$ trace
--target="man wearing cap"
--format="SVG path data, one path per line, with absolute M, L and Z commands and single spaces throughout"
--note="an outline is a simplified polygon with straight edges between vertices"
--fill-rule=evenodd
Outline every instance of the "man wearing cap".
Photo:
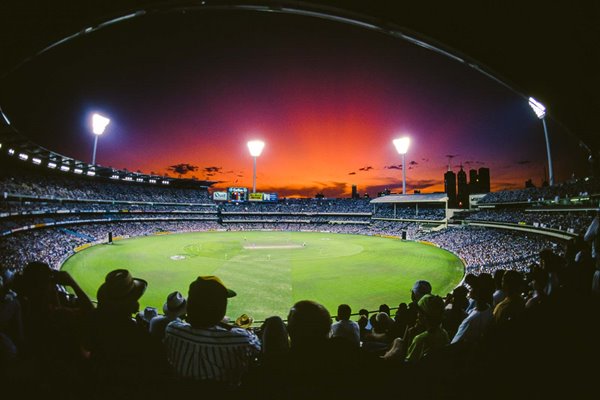
M 226 288 L 222 281 L 216 276 L 200 276 L 190 284 L 187 302 L 187 323 L 176 319 L 167 326 L 165 336 L 165 345 L 167 352 L 167 356 L 177 375 L 184 378 L 200 381 L 215 382 L 231 388 L 239 386 L 242 377 L 260 351 L 261 347 L 259 339 L 250 330 L 225 325 L 222 321 L 226 313 L 227 299 L 236 296 L 235 292 Z
M 411 343 L 406 356 L 406 361 L 418 361 L 433 350 L 441 348 L 449 344 L 449 338 L 445 330 L 441 326 L 444 308 L 445 305 L 443 299 L 439 296 L 428 294 L 422 297 L 418 302 L 418 319 L 425 328 L 425 331 L 414 337 Z

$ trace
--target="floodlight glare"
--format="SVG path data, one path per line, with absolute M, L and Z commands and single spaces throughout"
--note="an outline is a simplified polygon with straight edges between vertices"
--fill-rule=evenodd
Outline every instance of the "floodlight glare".
M 264 148 L 265 144 L 263 141 L 259 140 L 252 140 L 247 143 L 248 148 L 250 152 L 251 156 L 256 157 L 260 156 Z
M 252 157 L 254 158 L 253 163 L 253 189 L 252 193 L 256 193 L 256 167 L 257 157 L 260 156 L 264 148 L 265 144 L 262 140 L 252 140 L 247 143 L 248 148 Z
M 548 164 L 548 168 L 549 182 L 550 186 L 554 186 L 554 178 L 552 161 L 550 143 L 545 119 L 546 111 L 546 107 L 541 103 L 532 97 L 529 97 L 529 104 L 535 113 L 538 118 L 542 120 L 546 144 L 546 148 Z
M 92 160 L 92 164 L 95 165 L 96 161 L 96 153 L 98 138 L 101 134 L 102 135 L 106 127 L 110 123 L 110 119 L 96 113 L 92 114 L 92 132 L 94 133 L 95 137 L 94 143 Z
M 545 117 L 546 111 L 546 107 L 541 103 L 532 97 L 529 97 L 529 104 L 531 108 L 532 108 L 536 115 L 539 119 L 543 119 Z
M 396 148 L 397 152 L 402 155 L 402 161 L 403 183 L 403 194 L 406 194 L 406 173 L 405 156 L 408 150 L 410 143 L 410 137 L 403 137 L 401 138 L 393 139 L 393 143 Z
M 110 119 L 96 113 L 94 113 L 92 117 L 92 130 L 94 134 L 99 135 L 103 134 L 104 131 L 110 122 Z
M 406 154 L 408 150 L 410 143 L 410 138 L 408 137 L 404 137 L 393 140 L 393 143 L 396 148 L 396 149 L 399 154 Z

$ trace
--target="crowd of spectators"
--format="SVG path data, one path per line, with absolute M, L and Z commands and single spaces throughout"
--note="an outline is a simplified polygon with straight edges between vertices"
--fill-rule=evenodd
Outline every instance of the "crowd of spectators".
M 329 199 L 307 198 L 305 199 L 281 199 L 275 203 L 260 203 L 256 202 L 240 203 L 221 203 L 220 206 L 222 213 L 273 213 L 298 214 L 314 214 L 333 213 L 352 214 L 361 213 L 371 215 L 373 209 L 369 199 Z
M 467 220 L 498 222 L 530 225 L 539 228 L 554 229 L 578 234 L 582 234 L 594 218 L 595 211 L 583 211 L 579 210 L 569 211 L 530 211 L 522 209 L 503 209 L 495 210 L 483 209 L 468 215 Z
M 187 203 L 198 204 L 211 203 L 208 190 L 204 188 L 193 189 L 187 188 L 164 187 L 157 184 L 142 184 L 101 180 L 97 178 L 70 175 L 43 174 L 39 172 L 24 170 L 12 171 L 10 175 L 0 175 L 0 193 L 6 198 L 10 196 L 31 196 L 42 199 L 93 200 L 126 201 L 164 203 Z
M 384 204 L 377 206 L 373 215 L 374 218 L 403 219 L 432 220 L 439 221 L 445 219 L 445 209 L 438 207 L 429 207 L 419 206 L 418 208 L 414 206 L 397 206 L 395 209 L 393 205 Z
M 478 204 L 518 203 L 529 203 L 549 201 L 553 201 L 556 199 L 564 199 L 576 197 L 587 196 L 600 193 L 600 179 L 596 178 L 585 178 L 587 179 L 576 180 L 568 182 L 556 184 L 552 186 L 532 187 L 516 190 L 505 190 L 486 194 L 483 198 L 478 201 Z
M 9 232 L 0 238 L 0 381 L 7 398 L 36 397 L 137 399 L 203 396 L 226 398 L 294 399 L 386 397 L 390 395 L 423 398 L 511 397 L 516 393 L 531 398 L 587 395 L 594 384 L 594 370 L 584 366 L 598 358 L 599 296 L 590 283 L 598 264 L 598 251 L 590 249 L 589 242 L 597 243 L 597 230 L 587 229 L 585 238 L 563 243 L 538 234 L 463 225 L 449 228 L 417 222 L 390 221 L 389 207 L 378 213 L 367 200 L 289 199 L 271 204 L 214 204 L 206 191 L 108 182 L 95 186 L 89 178 L 39 177 L 24 172 L 0 179 L 0 231 Z M 336 316 L 316 301 L 305 300 L 290 304 L 289 315 L 274 315 L 255 327 L 247 314 L 235 320 L 226 318 L 227 300 L 236 293 L 216 276 L 200 277 L 169 295 L 162 310 L 139 310 L 139 301 L 149 283 L 123 269 L 110 272 L 96 294 L 97 306 L 60 265 L 79 246 L 105 241 L 109 231 L 115 239 L 173 232 L 257 229 L 393 236 L 429 242 L 455 253 L 466 263 L 465 282 L 451 293 L 439 293 L 422 279 L 409 289 L 412 301 L 392 308 L 384 304 L 375 312 L 362 309 L 355 318 L 342 298 Z M 594 216 L 584 213 L 503 211 L 474 212 L 470 219 L 530 224 L 582 233 Z M 596 183 L 575 183 L 526 193 L 539 198 L 582 194 Z M 424 208 L 418 214 L 428 220 L 439 220 L 440 210 Z M 519 202 L 524 193 L 503 194 L 494 199 Z M 14 231 L 25 224 L 31 228 L 41 223 L 55 223 L 52 227 Z M 507 377 L 490 393 L 490 377 Z M 133 205 L 101 203 L 97 200 L 143 202 Z M 36 201 L 16 200 L 19 195 L 36 196 Z
M 421 239 L 431 242 L 458 255 L 465 263 L 467 273 L 492 273 L 498 269 L 508 269 L 520 271 L 526 271 L 542 249 L 551 248 L 560 254 L 564 253 L 564 246 L 541 235 L 521 232 L 471 226 L 462 226 L 460 227 L 453 227 L 437 232 L 431 232 L 420 235 Z
M 595 264 L 588 244 L 580 242 L 562 256 L 547 248 L 538 253 L 526 271 L 502 270 L 466 275 L 465 282 L 450 293 L 441 293 L 426 280 L 417 280 L 412 287 L 398 287 L 399 291 L 410 291 L 411 301 L 392 308 L 383 303 L 377 311 L 360 310 L 356 316 L 342 298 L 336 315 L 314 300 L 301 300 L 291 304 L 288 315 L 272 315 L 260 324 L 252 322 L 251 310 L 235 319 L 227 315 L 228 299 L 238 294 L 217 276 L 198 276 L 185 288 L 176 288 L 164 301 L 163 309 L 139 308 L 148 283 L 143 276 L 133 277 L 127 269 L 109 271 L 96 293 L 97 306 L 70 275 L 37 261 L 27 263 L 21 271 L 0 281 L 0 360 L 3 395 L 21 397 L 118 399 L 187 398 L 198 396 L 256 399 L 302 399 L 313 398 L 346 399 L 380 398 L 401 389 L 403 396 L 420 399 L 457 398 L 480 398 L 482 393 L 491 398 L 551 398 L 566 395 L 585 398 L 595 391 L 595 370 L 590 367 L 600 354 L 596 343 L 600 321 L 600 299 L 589 285 Z M 509 375 L 508 379 L 493 383 L 489 377 Z M 555 349 L 557 342 L 569 347 Z

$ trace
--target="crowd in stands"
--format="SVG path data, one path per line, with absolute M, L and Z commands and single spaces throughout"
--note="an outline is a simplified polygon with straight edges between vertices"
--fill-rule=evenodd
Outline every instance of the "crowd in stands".
M 0 193 L 5 197 L 22 195 L 45 199 L 93 200 L 126 201 L 164 203 L 190 203 L 197 204 L 212 203 L 207 189 L 176 188 L 166 187 L 156 184 L 135 184 L 123 182 L 101 181 L 97 178 L 87 177 L 75 177 L 69 174 L 64 176 L 44 174 L 25 170 L 14 171 L 9 175 L 0 175 Z
M 238 213 L 270 213 L 268 212 L 292 214 L 301 213 L 305 214 L 326 213 L 362 213 L 370 215 L 373 209 L 369 199 L 308 199 L 282 199 L 275 203 L 260 203 L 256 202 L 238 203 L 221 203 L 220 207 L 223 213 L 227 213 L 231 212 Z
M 386 205 L 377 205 L 373 217 L 376 218 L 401 219 L 433 220 L 438 221 L 445 219 L 445 208 L 435 207 L 437 208 L 419 206 L 418 209 L 414 206 L 406 207 L 408 206 L 398 206 L 394 210 L 394 206 L 385 204 Z
M 530 203 L 548 201 L 552 201 L 558 198 L 563 199 L 600 194 L 600 179 L 596 178 L 587 178 L 569 182 L 561 183 L 551 186 L 533 187 L 517 190 L 505 190 L 486 194 L 483 198 L 478 201 L 479 204 L 516 203 Z
M 524 272 L 536 258 L 539 252 L 545 248 L 551 248 L 561 255 L 564 251 L 563 246 L 541 235 L 471 226 L 453 227 L 437 232 L 431 232 L 420 236 L 424 240 L 429 241 L 454 253 L 464 260 L 467 273 L 492 273 L 498 269 L 510 269 Z
M 250 310 L 237 318 L 227 315 L 228 299 L 238 294 L 217 276 L 198 276 L 185 288 L 177 288 L 165 298 L 162 309 L 140 309 L 140 301 L 149 283 L 142 277 L 133 277 L 126 268 L 110 271 L 95 293 L 85 293 L 66 271 L 58 271 L 39 261 L 28 262 L 20 272 L 0 279 L 0 358 L 3 393 L 10 398 L 48 398 L 139 399 L 204 397 L 262 399 L 356 399 L 403 396 L 420 399 L 459 398 L 520 398 L 593 397 L 596 385 L 594 363 L 600 354 L 596 343 L 600 327 L 600 293 L 589 284 L 600 259 L 592 257 L 590 243 L 598 238 L 594 236 L 587 241 L 573 242 L 563 256 L 543 248 L 526 271 L 500 270 L 467 275 L 463 284 L 449 293 L 439 293 L 427 280 L 418 280 L 411 288 L 397 288 L 411 293 L 411 301 L 392 308 L 383 303 L 376 312 L 361 309 L 356 317 L 342 299 L 335 315 L 319 303 L 308 299 L 291 303 L 288 315 L 274 315 L 254 325 Z
M 470 214 L 467 218 L 468 220 L 498 222 L 518 224 L 525 224 L 537 227 L 565 231 L 580 234 L 584 232 L 594 218 L 594 211 L 528 211 L 520 209 L 508 209 L 492 210 L 484 209 Z
M 56 269 L 60 267 L 65 259 L 74 252 L 75 248 L 82 245 L 99 241 L 106 241 L 109 231 L 115 237 L 133 237 L 165 232 L 180 232 L 203 231 L 223 229 L 216 221 L 196 220 L 180 221 L 125 222 L 116 222 L 108 224 L 83 224 L 60 228 L 28 230 L 4 237 L 0 241 L 0 265 L 14 272 L 19 270 L 22 266 L 31 261 L 36 260 L 44 262 Z
M 9 232 L 0 239 L 0 385 L 7 398 L 51 398 L 130 399 L 207 397 L 277 399 L 412 397 L 419 399 L 436 398 L 586 397 L 595 386 L 595 370 L 584 366 L 597 361 L 600 350 L 595 344 L 600 334 L 600 271 L 598 214 L 506 211 L 478 211 L 470 219 L 533 224 L 586 234 L 566 243 L 535 234 L 465 225 L 438 230 L 416 222 L 389 221 L 390 206 L 373 209 L 368 200 L 286 199 L 276 203 L 214 204 L 205 190 L 170 188 L 112 182 L 95 183 L 93 179 L 21 172 L 0 178 L 0 232 Z M 216 276 L 201 276 L 170 294 L 161 310 L 138 308 L 148 282 L 121 269 L 110 272 L 96 293 L 85 293 L 68 273 L 58 269 L 77 246 L 105 241 L 109 231 L 116 238 L 175 232 L 256 229 L 392 236 L 431 242 L 456 254 L 465 261 L 466 275 L 462 284 L 449 293 L 439 293 L 426 280 L 418 280 L 412 288 L 397 288 L 411 293 L 411 301 L 391 308 L 383 303 L 377 311 L 360 310 L 356 317 L 342 298 L 336 315 L 311 299 L 291 303 L 289 315 L 274 315 L 254 326 L 250 311 L 234 320 L 227 315 L 227 299 L 237 294 Z M 523 191 L 492 193 L 486 202 L 511 202 L 597 192 L 597 180 Z M 418 219 L 442 220 L 441 209 L 421 208 Z M 17 227 L 59 222 L 71 223 L 12 232 Z M 414 208 L 398 208 L 396 218 L 413 219 Z M 116 203 L 105 206 L 99 199 Z

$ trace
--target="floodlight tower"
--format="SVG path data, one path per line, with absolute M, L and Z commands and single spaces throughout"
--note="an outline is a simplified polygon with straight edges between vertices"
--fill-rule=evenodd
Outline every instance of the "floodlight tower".
M 96 153 L 98 138 L 101 134 L 102 135 L 106 127 L 110 123 L 110 119 L 96 113 L 92 114 L 92 131 L 95 136 L 94 145 L 93 150 L 92 165 L 95 165 L 96 161 Z
M 250 154 L 253 158 L 253 188 L 252 193 L 256 193 L 256 169 L 257 159 L 261 154 L 264 148 L 265 144 L 262 140 L 251 140 L 247 144 Z
M 545 121 L 546 109 L 544 105 L 532 97 L 529 97 L 529 104 L 535 113 L 538 118 L 541 119 L 543 126 L 545 137 L 548 164 L 549 176 L 549 182 L 550 186 L 554 186 L 554 180 L 553 169 L 549 139 L 546 122 Z
M 406 173 L 405 156 L 408 150 L 410 142 L 410 137 L 403 137 L 399 138 L 393 140 L 393 143 L 396 148 L 397 152 L 402 155 L 402 161 L 403 181 L 403 194 L 406 194 Z

